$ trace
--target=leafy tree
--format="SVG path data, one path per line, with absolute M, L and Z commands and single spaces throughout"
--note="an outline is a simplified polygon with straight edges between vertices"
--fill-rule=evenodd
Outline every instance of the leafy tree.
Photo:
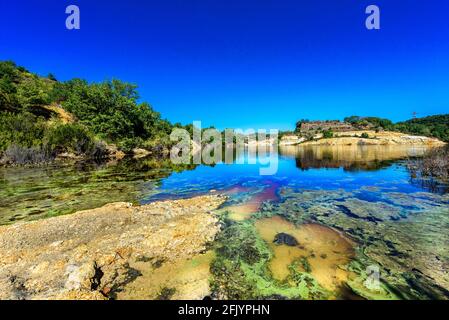
M 27 112 L 21 113 L 0 112 L 0 152 L 4 151 L 11 145 L 16 145 L 29 148 L 42 144 L 42 141 L 46 127 L 44 119 Z
M 50 72 L 47 76 L 48 79 L 52 81 L 55 81 L 56 83 L 57 80 L 55 76 L 51 73 Z
M 449 113 L 444 115 L 438 115 L 415 119 L 413 119 L 395 124 L 394 129 L 397 131 L 413 134 L 429 136 L 437 138 L 447 142 L 449 142 Z
M 92 146 L 99 152 L 98 138 L 114 143 L 126 151 L 138 146 L 161 150 L 171 144 L 169 136 L 173 127 L 171 123 L 165 120 L 147 103 L 138 103 L 139 98 L 136 86 L 119 80 L 114 80 L 91 84 L 81 79 L 75 79 L 65 82 L 59 82 L 51 73 L 46 77 L 40 77 L 8 61 L 0 62 L 0 127 L 2 131 L 0 135 L 0 153 L 13 144 L 27 149 L 15 149 L 26 152 L 37 146 L 45 146 L 58 152 L 71 151 L 78 153 L 88 153 Z M 77 123 L 65 125 L 46 121 L 53 114 L 48 105 L 57 105 L 74 115 Z
M 357 116 L 352 116 L 344 118 L 344 122 L 350 123 L 353 124 L 358 123 L 361 119 L 361 117 Z
M 50 104 L 50 97 L 49 95 L 50 89 L 49 85 L 35 76 L 33 76 L 25 79 L 18 84 L 17 89 L 17 98 L 22 109 L 26 111 L 32 112 L 36 112 L 38 107 Z
M 303 123 L 306 123 L 311 122 L 307 119 L 302 119 L 298 121 L 297 120 L 296 125 L 295 132 L 298 133 L 301 131 L 301 127 Z
M 332 138 L 334 137 L 334 133 L 330 130 L 327 130 L 323 131 L 323 138 L 327 139 Z
M 60 152 L 66 152 L 64 151 L 74 152 L 78 154 L 86 154 L 93 148 L 94 140 L 93 136 L 89 132 L 86 128 L 79 124 L 61 124 L 50 128 L 45 132 L 44 139 L 44 144 L 49 147 L 50 150 L 54 150 Z
M 9 111 L 15 111 L 19 106 L 16 95 L 17 90 L 16 87 L 17 83 L 19 80 L 19 74 L 14 63 L 9 61 L 0 62 L 0 111 L 4 110 Z

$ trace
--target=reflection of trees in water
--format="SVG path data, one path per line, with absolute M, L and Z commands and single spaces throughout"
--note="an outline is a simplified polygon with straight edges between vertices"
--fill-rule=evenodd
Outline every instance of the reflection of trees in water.
M 396 161 L 412 157 L 421 156 L 425 153 L 426 147 L 406 146 L 372 146 L 350 145 L 341 145 L 337 146 L 302 146 L 280 147 L 281 155 L 293 158 L 295 158 L 297 168 L 304 170 L 311 168 L 342 168 L 347 171 L 372 170 L 377 170 L 388 167 Z
M 173 164 L 169 158 L 162 159 L 157 157 L 150 157 L 142 159 L 127 158 L 117 161 L 85 161 L 61 163 L 56 163 L 48 165 L 19 167 L 6 167 L 0 168 L 0 184 L 3 188 L 2 191 L 8 188 L 14 190 L 13 195 L 15 196 L 35 189 L 44 191 L 48 189 L 48 193 L 54 192 L 58 188 L 82 188 L 92 184 L 103 183 L 148 181 L 153 180 L 158 181 L 168 177 L 174 172 L 180 172 L 188 170 L 193 170 L 198 166 L 193 164 Z
M 354 162 L 339 160 L 326 159 L 300 158 L 296 158 L 296 167 L 302 170 L 314 169 L 325 168 L 342 168 L 346 171 L 374 171 L 391 166 L 395 161 L 380 161 L 376 160 L 369 162 Z
M 86 172 L 97 172 L 101 170 L 106 170 L 110 175 L 116 173 L 130 178 L 129 175 L 138 175 L 140 179 L 144 178 L 149 179 L 156 179 L 168 177 L 173 172 L 180 172 L 193 170 L 198 166 L 194 164 L 174 164 L 169 158 L 153 157 L 146 157 L 141 159 L 127 158 L 118 161 L 100 162 L 78 162 L 74 167 L 77 171 Z
M 410 182 L 415 185 L 418 185 L 425 189 L 435 193 L 445 193 L 449 192 L 449 147 L 444 147 L 431 150 L 424 155 L 424 157 L 407 160 L 407 168 L 410 174 Z
M 336 154 L 329 149 L 325 149 L 318 151 L 317 148 L 311 148 L 309 149 L 305 149 L 295 154 L 296 167 L 302 170 L 317 168 L 342 168 L 346 171 L 373 170 L 378 170 L 389 166 L 394 162 L 390 160 L 381 160 L 375 159 L 363 161 L 363 160 L 357 159 L 356 155 L 352 153 L 353 157 L 349 154 L 343 155 L 338 153 Z
M 441 182 L 441 181 L 431 178 L 424 178 L 420 176 L 415 176 L 411 175 L 410 179 L 410 183 L 430 192 L 434 193 L 441 194 L 449 193 L 449 184 Z
M 22 167 L 0 167 L 0 224 L 10 223 L 14 221 L 40 218 L 83 210 L 101 206 L 107 203 L 124 201 L 138 203 L 141 199 L 143 194 L 151 194 L 161 182 L 165 178 L 169 177 L 172 173 L 196 169 L 196 165 L 174 164 L 168 159 L 155 158 L 136 159 L 128 158 L 119 161 L 99 162 L 88 161 L 78 162 L 56 163 L 49 165 Z

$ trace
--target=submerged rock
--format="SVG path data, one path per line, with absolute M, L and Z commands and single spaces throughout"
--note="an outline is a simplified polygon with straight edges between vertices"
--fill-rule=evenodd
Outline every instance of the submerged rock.
M 117 292 L 126 291 L 126 287 L 138 278 L 152 270 L 154 261 L 164 261 L 167 270 L 171 270 L 170 265 L 181 265 L 205 251 L 207 243 L 213 240 L 219 230 L 218 219 L 211 213 L 226 200 L 219 196 L 202 196 L 190 199 L 155 202 L 147 205 L 135 207 L 127 203 L 113 203 L 100 208 L 43 220 L 0 227 L 0 299 L 95 299 L 112 297 L 117 298 Z M 199 289 L 190 291 L 176 290 L 176 299 L 197 299 L 209 294 L 208 289 L 209 274 L 207 269 L 201 277 L 192 279 Z M 147 295 L 143 298 L 153 298 L 158 295 L 161 287 L 153 288 L 150 282 L 144 282 Z M 141 299 L 130 291 L 125 297 L 131 299 Z M 143 256 L 148 257 L 147 262 L 137 259 Z M 171 287 L 176 287 L 177 283 L 170 283 Z
M 424 192 L 408 193 L 398 193 L 393 186 L 380 184 L 375 188 L 363 187 L 352 192 L 337 190 L 297 191 L 285 188 L 281 193 L 282 200 L 274 206 L 273 213 L 278 214 L 296 225 L 300 225 L 308 221 L 315 221 L 321 225 L 343 231 L 356 241 L 360 249 L 356 250 L 354 259 L 358 261 L 356 269 L 352 264 L 349 269 L 356 277 L 347 282 L 352 291 L 367 299 L 449 299 L 449 278 L 447 274 L 449 263 L 449 253 L 447 246 L 449 235 L 446 231 L 449 224 L 449 215 L 448 196 Z M 383 289 L 376 293 L 366 289 L 364 284 L 367 278 L 367 268 L 371 266 L 378 266 L 382 281 L 380 285 Z M 320 263 L 326 262 L 331 256 L 321 257 L 322 252 L 316 250 L 316 254 L 320 257 Z M 296 237 L 302 245 L 306 245 L 301 237 Z M 419 271 L 419 276 L 416 275 L 415 269 Z M 412 273 L 412 278 L 405 276 Z M 295 234 L 289 230 L 289 234 Z M 274 235 L 268 238 L 273 239 Z
M 288 246 L 296 246 L 298 245 L 298 241 L 292 236 L 286 233 L 278 233 L 275 237 L 273 242 L 277 244 L 277 245 L 281 245 L 284 244 Z

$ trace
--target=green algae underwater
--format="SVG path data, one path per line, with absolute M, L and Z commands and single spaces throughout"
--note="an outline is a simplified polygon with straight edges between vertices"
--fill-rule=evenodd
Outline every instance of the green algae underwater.
M 32 168 L 0 168 L 0 225 L 45 218 L 100 206 L 109 202 L 124 201 L 143 204 L 162 199 L 183 198 L 212 192 L 228 195 L 228 201 L 217 211 L 222 225 L 222 230 L 215 241 L 209 245 L 209 251 L 214 253 L 209 260 L 211 297 L 217 299 L 449 299 L 449 189 L 447 185 L 413 178 L 404 165 L 404 159 L 422 156 L 426 150 L 416 147 L 349 146 L 341 147 L 281 148 L 278 172 L 272 176 L 259 176 L 257 165 L 174 166 L 168 162 L 155 159 L 127 160 L 116 163 L 63 165 Z M 379 279 L 373 283 L 373 270 L 378 271 Z M 191 263 L 188 272 L 195 272 L 196 264 Z M 204 272 L 204 264 L 197 267 Z

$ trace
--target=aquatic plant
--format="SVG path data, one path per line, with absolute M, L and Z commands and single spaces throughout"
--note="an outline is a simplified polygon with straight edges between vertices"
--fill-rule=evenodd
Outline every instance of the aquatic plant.
M 176 289 L 174 288 L 163 287 L 157 295 L 156 300 L 170 300 L 172 296 L 176 293 Z
M 413 176 L 415 177 L 418 175 L 425 178 L 427 177 L 439 179 L 445 181 L 449 181 L 449 147 L 445 147 L 443 148 L 435 149 L 428 152 L 423 158 L 417 159 L 409 160 L 407 166 Z
M 356 241 L 358 246 L 354 256 L 346 269 L 351 275 L 346 282 L 347 287 L 356 295 L 369 299 L 447 299 L 449 295 L 445 266 L 449 260 L 447 249 L 448 234 L 443 231 L 448 222 L 449 212 L 447 205 L 447 195 L 430 194 L 421 192 L 408 194 L 377 189 L 364 188 L 363 191 L 345 192 L 337 190 L 296 192 L 285 188 L 281 193 L 282 201 L 274 205 L 272 210 L 293 223 L 300 224 L 311 220 L 342 231 Z M 378 266 L 380 276 L 379 290 L 371 290 L 364 285 L 368 277 L 367 268 L 371 266 Z
M 288 278 L 282 281 L 274 279 L 268 267 L 269 262 L 273 256 L 267 244 L 258 234 L 253 224 L 253 220 L 243 222 L 235 222 L 221 233 L 216 242 L 216 249 L 217 255 L 211 266 L 211 272 L 213 276 L 211 283 L 213 294 L 216 298 L 235 299 L 269 299 L 273 298 L 296 299 L 324 299 L 329 296 L 328 292 L 321 287 L 312 277 L 295 269 Z

